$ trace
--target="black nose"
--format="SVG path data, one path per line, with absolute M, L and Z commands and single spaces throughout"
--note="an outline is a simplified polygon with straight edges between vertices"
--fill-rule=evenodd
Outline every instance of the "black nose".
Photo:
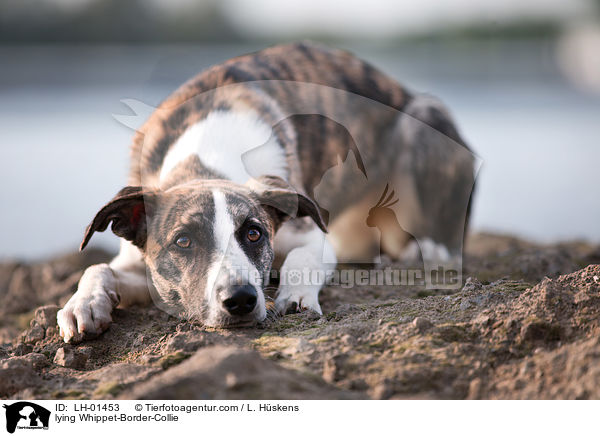
M 223 305 L 230 314 L 235 315 L 244 315 L 250 313 L 255 308 L 257 300 L 257 293 L 255 287 L 251 285 L 242 285 L 233 289 L 233 296 L 223 301 Z

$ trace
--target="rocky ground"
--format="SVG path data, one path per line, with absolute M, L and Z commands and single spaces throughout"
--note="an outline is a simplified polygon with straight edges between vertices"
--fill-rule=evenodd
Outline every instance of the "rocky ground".
M 232 330 L 208 329 L 176 319 L 155 308 L 118 309 L 113 315 L 114 323 L 102 337 L 74 346 L 64 344 L 57 333 L 55 313 L 73 292 L 84 267 L 108 259 L 110 254 L 92 250 L 34 264 L 3 262 L 0 271 L 0 398 L 29 399 L 145 398 L 150 399 L 391 399 L 427 398 L 442 399 L 600 398 L 600 247 L 577 242 L 542 246 L 503 236 L 477 233 L 468 239 L 464 277 L 469 277 L 462 290 L 454 293 L 426 290 L 416 287 L 358 287 L 351 289 L 328 287 L 321 294 L 324 317 L 308 312 L 271 319 L 257 328 Z

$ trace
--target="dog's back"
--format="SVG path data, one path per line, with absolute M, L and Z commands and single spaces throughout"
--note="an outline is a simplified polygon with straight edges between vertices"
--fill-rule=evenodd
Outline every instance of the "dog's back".
M 205 117 L 212 111 L 236 110 L 244 104 L 260 112 L 268 120 L 277 115 L 264 99 L 264 94 L 268 94 L 282 112 L 288 115 L 298 115 L 298 111 L 309 109 L 311 114 L 349 118 L 345 108 L 355 94 L 368 100 L 400 112 L 413 97 L 395 81 L 347 52 L 328 48 L 312 43 L 302 42 L 293 44 L 275 46 L 261 51 L 234 58 L 204 71 L 184 84 L 162 103 L 138 133 L 134 141 L 132 153 L 132 177 L 139 180 L 141 172 L 158 171 L 170 145 L 192 124 Z M 329 127 L 320 120 L 321 125 L 306 124 L 306 120 L 292 120 L 293 127 L 298 135 L 298 145 L 300 149 L 317 147 L 324 148 L 323 141 L 309 141 L 316 135 L 321 138 L 328 134 Z M 371 120 L 382 126 L 390 123 L 391 112 L 387 119 Z M 247 88 L 253 88 L 259 93 L 244 92 Z M 293 84 L 311 84 L 316 86 L 300 87 Z M 144 137 L 152 130 L 152 139 Z M 282 137 L 285 142 L 293 139 Z M 330 89 L 342 92 L 326 92 Z
M 348 52 L 328 48 L 312 43 L 303 42 L 273 47 L 229 60 L 206 70 L 183 85 L 157 109 L 135 138 L 132 153 L 131 185 L 158 184 L 160 172 L 169 149 L 188 128 L 214 112 L 257 111 L 262 120 L 270 125 L 277 140 L 284 147 L 292 185 L 318 202 L 329 225 L 337 251 L 350 260 L 371 258 L 379 253 L 376 231 L 364 223 L 386 184 L 391 184 L 399 201 L 395 208 L 397 230 L 389 230 L 383 250 L 398 258 L 410 239 L 428 238 L 443 246 L 446 251 L 456 254 L 462 249 L 463 231 L 474 180 L 472 155 L 461 138 L 446 109 L 437 100 L 408 92 L 394 80 Z M 353 164 L 347 164 L 350 150 Z

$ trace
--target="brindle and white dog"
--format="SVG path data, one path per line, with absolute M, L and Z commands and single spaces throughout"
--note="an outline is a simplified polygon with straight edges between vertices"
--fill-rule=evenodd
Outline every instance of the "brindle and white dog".
M 462 141 L 447 111 L 435 98 L 409 93 L 392 79 L 348 53 L 306 42 L 273 47 L 228 61 L 200 73 L 161 104 L 134 137 L 130 183 L 99 211 L 87 230 L 81 248 L 85 247 L 95 231 L 104 231 L 112 222 L 112 231 L 122 239 L 120 254 L 110 263 L 88 267 L 79 283 L 78 290 L 58 314 L 58 323 L 65 342 L 80 340 L 108 329 L 114 307 L 153 301 L 171 312 L 213 327 L 248 326 L 266 319 L 265 289 L 271 267 L 280 266 L 280 276 L 304 270 L 319 271 L 335 266 L 336 260 L 372 259 L 382 253 L 400 259 L 413 237 L 419 244 L 423 259 L 460 257 L 474 179 L 474 158 Z M 321 314 L 318 295 L 326 277 L 307 283 L 281 280 L 273 308 L 281 313 L 310 309 Z M 394 210 L 375 225 L 376 206 Z M 357 164 L 345 170 L 341 161 L 351 150 Z M 326 172 L 337 168 L 333 175 L 323 180 Z M 358 167 L 359 183 L 352 178 Z

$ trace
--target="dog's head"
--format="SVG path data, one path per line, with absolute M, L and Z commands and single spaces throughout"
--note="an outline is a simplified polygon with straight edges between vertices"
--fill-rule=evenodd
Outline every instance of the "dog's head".
M 130 241 L 141 250 L 154 287 L 163 305 L 189 319 L 199 321 L 209 326 L 223 327 L 249 325 L 265 319 L 266 313 L 264 290 L 274 257 L 273 238 L 278 228 L 287 218 L 310 216 L 324 232 L 325 227 L 316 204 L 307 197 L 294 191 L 281 179 L 273 177 L 263 177 L 243 186 L 224 180 L 197 180 L 165 190 L 147 190 L 140 187 L 126 187 L 101 209 L 87 229 L 81 248 L 83 249 L 95 231 L 104 231 L 110 223 L 115 234 Z

